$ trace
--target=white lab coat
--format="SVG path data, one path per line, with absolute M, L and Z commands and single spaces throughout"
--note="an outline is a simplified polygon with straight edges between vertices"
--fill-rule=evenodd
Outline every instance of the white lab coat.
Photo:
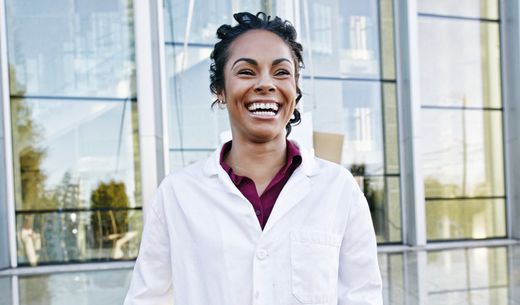
M 382 305 L 381 277 L 378 266 L 375 236 L 367 202 L 351 174 L 341 166 L 314 157 L 301 147 L 302 163 L 294 172 L 280 194 L 263 232 L 252 206 L 234 185 L 219 163 L 220 149 L 208 159 L 194 164 L 165 178 L 158 189 L 155 199 L 147 214 L 139 255 L 134 269 L 132 281 L 124 305 L 278 305 L 303 304 Z

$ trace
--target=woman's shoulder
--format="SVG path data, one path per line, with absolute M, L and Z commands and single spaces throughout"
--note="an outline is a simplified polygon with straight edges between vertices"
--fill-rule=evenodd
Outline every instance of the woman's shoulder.
M 184 167 L 174 170 L 165 176 L 162 181 L 160 185 L 166 185 L 177 184 L 184 181 L 185 182 L 189 180 L 196 179 L 200 179 L 203 172 L 204 165 L 207 160 L 199 160 Z
M 357 186 L 358 184 L 356 180 L 350 171 L 344 166 L 318 157 L 314 157 L 315 166 L 316 166 L 318 170 L 318 174 L 322 179 L 326 180 L 327 178 L 331 180 L 338 180 L 343 181 L 345 185 L 353 186 Z

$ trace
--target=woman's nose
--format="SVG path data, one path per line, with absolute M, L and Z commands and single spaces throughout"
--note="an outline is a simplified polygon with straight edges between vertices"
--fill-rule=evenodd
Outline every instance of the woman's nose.
M 267 75 L 261 75 L 256 85 L 255 86 L 254 90 L 259 93 L 262 92 L 271 92 L 275 91 L 275 87 L 273 81 L 271 77 Z

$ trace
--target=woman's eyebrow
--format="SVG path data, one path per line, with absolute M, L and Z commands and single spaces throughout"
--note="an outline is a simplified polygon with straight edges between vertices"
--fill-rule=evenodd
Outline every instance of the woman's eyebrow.
M 279 58 L 274 60 L 273 59 L 272 65 L 274 66 L 286 61 L 291 64 L 293 63 L 288 59 L 286 58 Z
M 240 58 L 236 60 L 233 64 L 231 68 L 232 68 L 239 62 L 244 61 L 248 63 L 253 65 L 258 66 L 258 62 L 256 60 L 249 58 Z
M 244 61 L 252 65 L 257 66 L 258 66 L 258 62 L 256 60 L 249 58 L 238 58 L 233 64 L 231 68 L 232 68 L 239 62 Z M 274 60 L 273 59 L 272 65 L 274 66 L 279 64 L 283 62 L 287 62 L 291 64 L 293 63 L 288 59 L 286 58 L 279 58 Z

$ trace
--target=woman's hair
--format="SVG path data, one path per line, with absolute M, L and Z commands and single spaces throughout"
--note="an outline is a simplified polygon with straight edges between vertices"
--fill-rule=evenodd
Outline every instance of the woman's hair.
M 247 12 L 241 12 L 233 15 L 238 24 L 234 26 L 224 24 L 218 28 L 216 33 L 219 40 L 215 45 L 210 57 L 212 61 L 210 68 L 210 89 L 212 93 L 216 95 L 222 92 L 225 83 L 224 78 L 224 67 L 229 57 L 229 47 L 236 38 L 250 30 L 259 29 L 269 31 L 279 36 L 288 46 L 291 52 L 295 66 L 296 94 L 297 92 L 296 105 L 297 105 L 302 96 L 301 90 L 298 85 L 300 73 L 300 69 L 304 67 L 302 54 L 304 49 L 301 44 L 296 42 L 297 34 L 295 29 L 290 22 L 275 16 L 274 19 L 262 12 L 258 12 L 256 16 Z M 295 107 L 293 115 L 286 126 L 287 136 L 291 131 L 291 127 L 297 125 L 301 122 L 301 116 L 299 111 Z M 219 100 L 215 100 L 212 105 L 216 104 Z

